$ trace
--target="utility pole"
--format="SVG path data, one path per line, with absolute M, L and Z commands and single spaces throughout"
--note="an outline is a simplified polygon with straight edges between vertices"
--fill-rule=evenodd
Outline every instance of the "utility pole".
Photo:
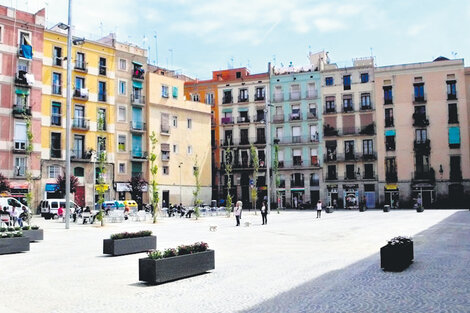
M 266 129 L 266 142 L 267 140 L 266 149 L 266 173 L 267 195 L 267 207 L 269 213 L 271 209 L 271 181 L 270 177 L 271 159 L 271 129 L 270 120 L 271 116 L 270 111 L 271 106 L 270 99 L 270 90 L 266 90 L 265 95 L 265 111 L 266 117 L 265 115 Z M 268 89 L 270 84 L 269 85 L 269 81 L 271 74 L 271 66 L 268 62 L 268 83 L 265 88 Z

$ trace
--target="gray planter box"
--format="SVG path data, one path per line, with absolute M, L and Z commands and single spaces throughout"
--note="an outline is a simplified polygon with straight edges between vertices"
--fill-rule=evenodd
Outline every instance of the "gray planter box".
M 103 254 L 110 254 L 114 256 L 144 252 L 149 250 L 156 249 L 156 236 L 147 236 L 143 237 L 131 238 L 112 240 L 114 239 L 103 239 Z
M 28 237 L 16 237 L 12 238 L 0 238 L 0 255 L 5 254 L 16 253 L 30 250 L 30 242 Z
M 139 280 L 147 282 L 151 284 L 159 284 L 204 273 L 204 272 L 215 269 L 215 257 L 214 250 L 206 250 L 208 251 L 156 260 L 148 258 L 139 259 Z
M 24 237 L 28 237 L 30 242 L 36 241 L 43 240 L 44 236 L 44 234 L 43 229 L 38 229 L 36 230 L 23 230 L 22 232 Z

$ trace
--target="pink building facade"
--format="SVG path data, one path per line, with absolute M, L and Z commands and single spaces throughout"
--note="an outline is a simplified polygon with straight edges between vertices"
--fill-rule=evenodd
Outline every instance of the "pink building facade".
M 463 59 L 450 60 L 440 57 L 432 62 L 428 62 L 378 67 L 375 71 L 375 91 L 377 108 L 379 196 L 382 204 L 389 205 L 393 208 L 420 205 L 426 208 L 448 208 L 467 206 L 470 193 L 469 123 L 468 125 L 469 113 L 467 104 L 466 79 Z
M 34 14 L 27 13 L 0 5 L 0 127 L 0 172 L 10 180 L 11 195 L 23 200 L 27 191 L 36 189 L 27 182 L 27 178 L 29 172 L 32 176 L 34 182 L 40 177 L 40 171 L 41 157 L 40 153 L 42 74 L 43 42 L 45 19 L 45 10 L 43 9 Z M 28 142 L 28 132 L 33 134 L 32 143 Z M 30 146 L 33 152 L 28 151 Z

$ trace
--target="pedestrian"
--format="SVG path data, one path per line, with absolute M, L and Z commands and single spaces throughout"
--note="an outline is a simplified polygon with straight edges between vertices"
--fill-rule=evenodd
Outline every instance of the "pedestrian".
M 316 208 L 317 208 L 317 218 L 321 218 L 322 207 L 322 203 L 321 200 L 318 200 Z
M 267 215 L 268 211 L 267 213 L 266 201 L 263 201 L 262 204 L 261 208 L 262 224 L 263 225 L 267 224 Z
M 126 203 L 124 210 L 124 219 L 127 220 L 128 220 L 128 217 L 130 212 L 130 208 Z
M 298 200 L 296 196 L 294 196 L 293 200 L 294 204 L 294 208 L 297 209 L 298 205 Z
M 19 211 L 14 207 L 12 207 L 11 214 L 10 214 L 12 221 L 12 225 L 15 226 L 17 221 L 22 227 L 22 223 L 21 223 L 17 220 L 19 220 Z
M 242 209 L 242 201 L 237 201 L 235 207 L 234 212 L 236 219 L 236 226 L 240 226 L 240 222 Z

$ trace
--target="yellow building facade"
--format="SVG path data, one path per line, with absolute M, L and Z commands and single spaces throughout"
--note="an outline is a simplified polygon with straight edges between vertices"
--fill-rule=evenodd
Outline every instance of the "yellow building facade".
M 184 94 L 184 80 L 160 74 L 158 70 L 147 74 L 146 85 L 148 104 L 148 134 L 155 132 L 158 142 L 154 152 L 157 156 L 158 173 L 156 178 L 160 195 L 160 207 L 165 200 L 165 205 L 181 203 L 189 207 L 194 204 L 193 192 L 196 188 L 196 181 L 193 173 L 196 160 L 199 168 L 201 192 L 199 198 L 205 203 L 209 203 L 211 199 L 211 145 L 210 141 L 211 123 L 211 106 L 200 102 L 186 101 Z M 147 146 L 151 147 L 150 141 Z M 150 174 L 149 180 L 153 179 Z
M 103 188 L 106 190 L 105 199 L 114 199 L 114 192 L 112 186 L 114 171 L 113 166 L 115 155 L 115 100 L 114 96 L 115 88 L 115 51 L 112 46 L 99 42 L 74 40 L 71 56 L 72 60 L 72 75 L 71 136 L 70 140 L 71 154 L 71 174 L 78 178 L 79 184 L 75 193 L 75 202 L 80 205 L 94 206 L 96 195 L 96 182 L 94 178 L 97 174 L 96 169 L 96 154 L 104 150 L 107 155 L 107 161 L 105 178 L 106 184 Z M 56 190 L 56 180 L 58 175 L 63 175 L 65 170 L 66 134 L 66 82 L 67 78 L 66 65 L 69 54 L 67 50 L 67 34 L 56 27 L 44 32 L 44 63 L 42 71 L 43 80 L 41 138 L 42 153 L 41 168 L 42 174 L 41 189 L 44 193 L 43 199 L 57 197 Z

